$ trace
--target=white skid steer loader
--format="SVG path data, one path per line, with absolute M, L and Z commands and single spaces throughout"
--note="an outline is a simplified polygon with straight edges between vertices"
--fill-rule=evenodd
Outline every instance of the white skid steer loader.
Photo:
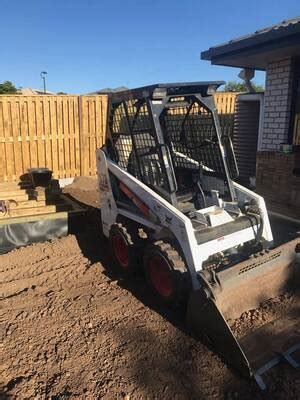
M 299 272 L 300 238 L 273 249 L 273 238 L 265 203 L 262 197 L 237 183 L 238 171 L 230 138 L 222 134 L 212 94 L 224 82 L 199 82 L 194 83 L 159 84 L 111 94 L 109 99 L 108 132 L 106 143 L 102 148 L 97 150 L 97 167 L 101 200 L 101 209 L 103 232 L 109 240 L 114 259 L 119 268 L 128 273 L 132 273 L 142 265 L 147 279 L 155 294 L 168 303 L 186 302 L 187 306 L 187 321 L 195 333 L 208 341 L 227 361 L 246 376 L 253 376 L 262 389 L 266 387 L 262 375 L 283 359 L 295 367 L 299 365 L 300 343 L 299 303 L 295 303 L 278 318 L 239 339 L 233 332 L 231 323 L 246 311 L 257 308 L 266 301 L 288 291 L 296 295 L 300 286 Z

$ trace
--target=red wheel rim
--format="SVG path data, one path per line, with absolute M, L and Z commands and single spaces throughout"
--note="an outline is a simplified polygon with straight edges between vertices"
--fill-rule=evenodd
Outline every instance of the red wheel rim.
M 149 272 L 151 281 L 156 290 L 161 296 L 166 297 L 170 297 L 174 290 L 174 286 L 172 277 L 172 273 L 166 260 L 161 256 L 155 256 L 149 260 Z
M 129 250 L 126 241 L 121 234 L 114 234 L 112 238 L 112 245 L 114 254 L 117 260 L 121 267 L 126 268 L 128 268 L 129 264 Z

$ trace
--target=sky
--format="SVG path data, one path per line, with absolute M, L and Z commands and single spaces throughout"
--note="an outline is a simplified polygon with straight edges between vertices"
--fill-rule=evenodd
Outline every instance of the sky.
M 10 80 L 18 87 L 42 88 L 41 71 L 47 71 L 47 90 L 55 92 L 61 91 L 69 93 L 89 93 L 102 88 L 125 86 L 131 88 L 154 83 L 213 80 L 237 80 L 238 69 L 211 65 L 209 61 L 200 60 L 200 53 L 210 47 L 292 17 L 300 15 L 300 0 L 292 0 L 122 0 L 0 0 L 0 55 L 0 82 Z M 264 72 L 257 72 L 254 81 L 260 84 L 264 82 Z

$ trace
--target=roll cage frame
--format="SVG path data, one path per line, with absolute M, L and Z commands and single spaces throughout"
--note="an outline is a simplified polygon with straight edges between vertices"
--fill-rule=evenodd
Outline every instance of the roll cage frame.
M 160 84 L 143 87 L 136 89 L 109 94 L 109 127 L 108 138 L 106 142 L 106 146 L 108 153 L 113 160 L 118 163 L 118 153 L 116 149 L 115 144 L 119 136 L 123 133 L 114 131 L 113 126 L 114 115 L 117 108 L 122 104 L 124 108 L 124 116 L 127 121 L 127 125 L 128 131 L 122 135 L 129 136 L 132 142 L 132 151 L 134 152 L 139 179 L 150 186 L 143 177 L 143 169 L 141 163 L 141 158 L 156 152 L 166 184 L 162 187 L 155 186 L 155 190 L 158 192 L 175 206 L 178 202 L 176 192 L 178 188 L 171 149 L 164 131 L 162 118 L 165 110 L 183 106 L 188 107 L 188 110 L 183 119 L 182 126 L 182 132 L 184 122 L 188 117 L 192 106 L 196 103 L 208 111 L 212 116 L 218 147 L 219 154 L 222 160 L 224 174 L 223 179 L 227 184 L 231 202 L 236 200 L 235 190 L 232 181 L 238 174 L 238 170 L 230 137 L 223 137 L 212 93 L 225 82 L 213 82 L 178 83 L 170 84 Z M 149 133 L 155 142 L 155 146 L 151 146 L 153 151 L 140 155 L 135 135 L 141 131 Z M 151 123 L 150 128 L 135 131 L 141 108 L 146 105 Z M 134 101 L 136 111 L 130 116 L 127 104 L 128 101 Z M 181 99 L 176 102 L 176 98 Z

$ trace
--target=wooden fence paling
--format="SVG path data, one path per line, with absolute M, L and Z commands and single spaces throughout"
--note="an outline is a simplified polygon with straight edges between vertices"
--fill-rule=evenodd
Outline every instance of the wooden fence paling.
M 239 93 L 231 92 L 218 92 L 214 94 L 214 98 L 219 117 L 222 133 L 223 135 L 227 135 L 233 138 L 234 117 L 236 97 Z
M 232 92 L 218 92 L 214 94 L 214 98 L 217 109 L 219 114 L 233 114 L 235 109 L 235 102 L 236 96 L 240 93 Z
M 0 182 L 18 181 L 21 175 L 27 172 L 28 167 L 48 167 L 53 171 L 54 177 L 59 178 L 82 175 L 91 175 L 96 173 L 95 152 L 96 148 L 102 145 L 106 127 L 107 96 L 63 96 L 37 95 L 33 96 L 11 95 L 4 96 L 0 95 Z
M 80 116 L 79 120 L 80 124 L 80 143 L 81 165 L 81 169 L 82 175 L 94 175 L 96 172 L 96 161 L 95 152 L 97 148 L 102 146 L 104 140 L 106 127 L 107 101 L 103 101 L 103 96 L 96 96 L 82 96 L 79 100 L 79 110 Z
M 102 145 L 105 139 L 107 111 L 107 96 L 103 95 L 77 96 L 61 95 L 35 95 L 31 96 L 13 95 L 0 95 L 0 182 L 18 181 L 21 175 L 27 172 L 28 167 L 47 167 L 52 170 L 55 178 L 62 178 L 83 175 L 94 175 L 96 171 L 95 150 Z M 230 134 L 232 130 L 236 93 L 229 93 L 219 92 L 214 95 L 218 112 L 220 116 L 223 132 Z

